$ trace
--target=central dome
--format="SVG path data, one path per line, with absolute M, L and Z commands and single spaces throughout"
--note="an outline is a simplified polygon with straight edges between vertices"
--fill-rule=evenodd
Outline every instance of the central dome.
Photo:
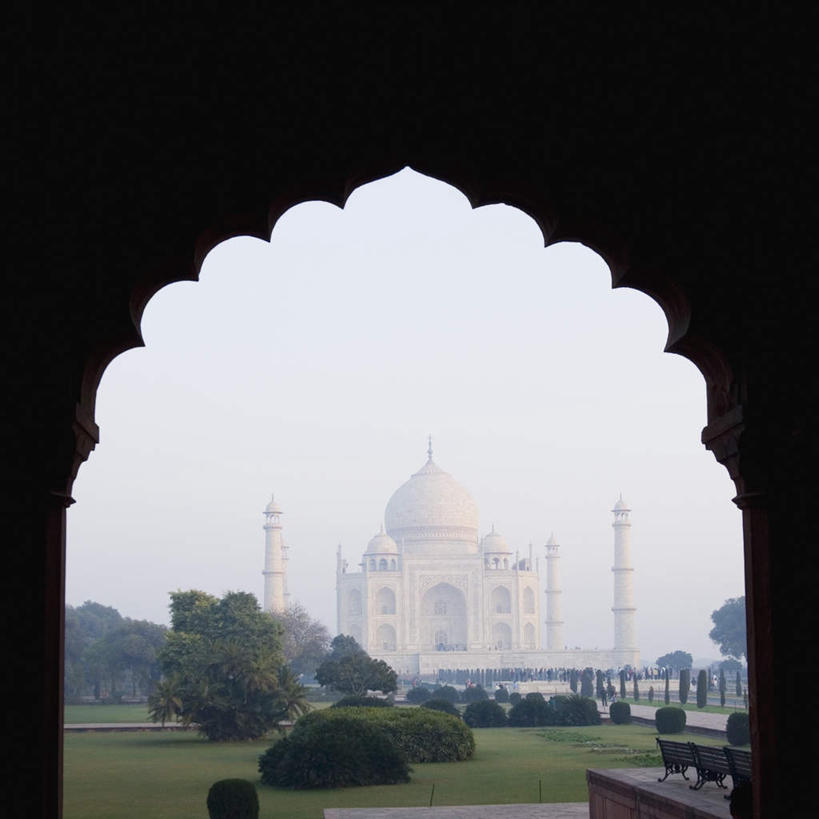
M 394 493 L 387 504 L 385 512 L 385 523 L 387 532 L 396 542 L 405 544 L 438 541 L 447 542 L 453 546 L 468 544 L 476 549 L 478 530 L 478 507 L 468 491 L 449 474 L 435 464 L 430 453 L 426 464 Z

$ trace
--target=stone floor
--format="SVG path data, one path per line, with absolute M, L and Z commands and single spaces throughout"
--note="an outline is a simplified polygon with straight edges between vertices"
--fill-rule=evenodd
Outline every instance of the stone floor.
M 588 803 L 577 803 L 480 805 L 427 807 L 404 807 L 324 809 L 324 819 L 580 819 L 588 819 L 589 813 Z

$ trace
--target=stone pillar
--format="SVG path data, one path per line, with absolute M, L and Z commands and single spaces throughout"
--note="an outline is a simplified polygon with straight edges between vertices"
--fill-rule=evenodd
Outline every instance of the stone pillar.
M 563 628 L 564 622 L 561 616 L 561 595 L 559 571 L 559 546 L 552 533 L 545 547 L 546 554 L 546 648 L 550 651 L 562 651 L 565 647 Z
M 286 602 L 286 555 L 282 537 L 281 510 L 273 497 L 265 510 L 265 522 L 264 526 L 265 536 L 264 601 L 263 607 L 266 612 L 280 613 L 285 610 Z
M 612 609 L 614 616 L 614 650 L 619 658 L 619 652 L 635 652 L 637 648 L 633 578 L 633 568 L 631 564 L 631 547 L 630 540 L 631 524 L 629 519 L 630 509 L 620 496 L 612 511 L 615 519 L 612 525 L 614 530 L 614 564 L 612 570 L 614 577 L 614 603 Z M 626 658 L 625 662 L 632 663 L 631 658 Z

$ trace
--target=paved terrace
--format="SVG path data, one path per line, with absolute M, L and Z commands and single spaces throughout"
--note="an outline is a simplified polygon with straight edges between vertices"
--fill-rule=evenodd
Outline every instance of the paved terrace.
M 384 808 L 352 808 L 338 809 L 332 808 L 324 810 L 324 819 L 577 819 L 581 817 L 589 819 L 589 804 L 584 802 L 576 803 L 482 805 L 426 807 Z

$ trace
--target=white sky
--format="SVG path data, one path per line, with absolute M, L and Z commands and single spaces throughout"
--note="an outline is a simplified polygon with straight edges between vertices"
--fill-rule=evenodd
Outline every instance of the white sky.
M 352 569 L 379 525 L 390 494 L 425 462 L 426 435 L 432 432 L 436 462 L 469 489 L 480 507 L 482 534 L 493 524 L 523 554 L 532 539 L 538 556 L 552 529 L 561 543 L 564 630 L 569 646 L 608 648 L 612 645 L 612 506 L 620 491 L 630 503 L 639 641 L 645 663 L 672 649 L 690 650 L 696 658 L 720 656 L 708 637 L 711 611 L 743 591 L 741 523 L 728 474 L 698 442 L 705 417 L 704 379 L 689 361 L 663 352 L 668 326 L 658 305 L 638 291 L 611 289 L 608 269 L 596 253 L 569 242 L 545 249 L 535 222 L 513 207 L 493 206 L 473 210 L 459 190 L 407 170 L 354 191 L 344 210 L 317 201 L 297 206 L 280 218 L 269 244 L 249 237 L 226 241 L 208 256 L 199 282 L 167 286 L 149 303 L 142 323 L 147 348 L 127 352 L 113 362 L 103 378 L 96 410 L 102 441 L 79 474 L 68 519 L 67 600 L 75 606 L 88 598 L 118 608 L 125 616 L 168 622 L 168 591 L 196 587 L 217 594 L 240 588 L 262 595 L 263 508 L 275 490 L 290 547 L 290 593 L 335 633 L 335 549 L 340 541 Z

